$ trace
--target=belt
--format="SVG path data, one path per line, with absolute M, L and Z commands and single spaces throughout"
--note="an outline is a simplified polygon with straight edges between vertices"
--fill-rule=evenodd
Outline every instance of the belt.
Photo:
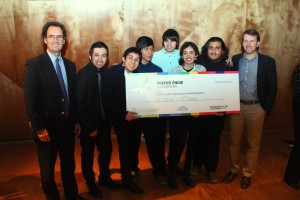
M 257 104 L 260 102 L 257 100 L 240 100 L 240 103 L 247 105 L 252 105 Z

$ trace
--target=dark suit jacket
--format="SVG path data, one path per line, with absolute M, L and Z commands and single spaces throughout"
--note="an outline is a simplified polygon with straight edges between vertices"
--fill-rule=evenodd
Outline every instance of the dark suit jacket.
M 274 104 L 277 92 L 277 84 L 276 67 L 275 60 L 272 58 L 263 54 L 259 53 L 258 54 L 258 58 L 257 79 L 257 87 L 258 99 L 263 109 L 268 113 L 270 112 L 273 105 Z M 244 54 L 239 54 L 232 57 L 234 67 L 237 71 L 239 68 L 239 61 L 243 55 Z
M 65 106 L 63 101 L 64 97 L 57 75 L 52 62 L 47 52 L 38 56 L 27 61 L 25 65 L 24 80 L 24 95 L 26 108 L 32 125 L 33 130 L 39 130 L 45 128 L 49 131 L 50 136 L 59 130 L 55 129 L 65 125 L 65 121 L 72 122 L 67 125 L 74 125 L 75 117 L 75 108 L 74 95 L 76 76 L 76 68 L 74 63 L 67 59 L 63 58 L 64 65 L 65 65 L 68 83 L 68 89 L 70 105 L 70 115 L 67 121 L 64 116 Z M 36 131 L 34 131 L 34 137 L 36 137 Z
M 121 64 L 118 65 L 112 66 L 106 70 L 103 74 L 102 84 L 103 98 L 103 104 L 106 111 L 106 115 L 109 121 L 114 125 L 123 125 L 126 123 L 125 118 L 127 114 L 126 107 L 126 96 L 125 85 L 124 66 Z
M 82 130 L 80 135 L 82 136 L 87 135 L 96 129 L 100 127 L 101 114 L 100 97 L 99 93 L 98 78 L 97 74 L 98 72 L 97 68 L 90 62 L 77 73 L 76 91 L 77 93 L 77 104 L 78 118 L 81 125 Z M 104 70 L 100 69 L 100 74 L 102 74 Z

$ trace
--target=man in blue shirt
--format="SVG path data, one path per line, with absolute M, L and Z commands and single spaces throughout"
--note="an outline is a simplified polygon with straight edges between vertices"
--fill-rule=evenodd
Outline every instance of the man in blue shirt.
M 262 130 L 263 130 L 263 125 L 266 114 L 270 112 L 275 100 L 277 92 L 276 63 L 274 59 L 258 52 L 260 37 L 259 33 L 253 29 L 249 29 L 244 32 L 242 42 L 244 53 L 236 55 L 232 58 L 235 69 L 239 71 L 240 105 L 240 114 L 232 115 L 230 117 L 230 143 L 229 147 L 230 151 L 231 165 L 230 171 L 224 178 L 223 182 L 230 183 L 237 177 L 240 166 L 240 144 L 244 128 L 246 128 L 248 147 L 246 153 L 246 162 L 243 168 L 243 175 L 240 187 L 244 189 L 248 188 L 251 183 L 251 177 L 255 172 L 259 153 Z
M 178 60 L 179 62 L 180 57 L 179 50 L 178 51 L 179 39 L 179 35 L 177 31 L 173 29 L 168 29 L 163 33 L 162 37 L 162 41 L 163 47 L 161 50 L 154 52 L 152 60 L 152 63 L 160 67 L 163 71 L 164 72 L 170 72 L 170 70 L 174 67 L 179 65 Z

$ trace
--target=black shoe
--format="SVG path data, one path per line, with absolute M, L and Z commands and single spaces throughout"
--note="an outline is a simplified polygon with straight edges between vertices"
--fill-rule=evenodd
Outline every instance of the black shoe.
M 92 196 L 97 197 L 102 197 L 102 193 L 98 186 L 96 184 L 92 186 L 88 186 L 89 190 L 89 192 Z
M 87 200 L 85 198 L 77 194 L 77 195 L 70 197 L 66 197 L 66 200 Z
M 178 187 L 177 182 L 177 178 L 175 173 L 171 173 L 169 176 L 167 181 L 169 186 L 173 189 L 179 188 Z
M 183 172 L 181 168 L 177 167 L 176 172 L 177 177 L 178 176 L 182 176 Z
M 131 175 L 134 176 L 139 174 L 140 170 L 140 168 L 136 167 L 131 170 Z
M 141 170 L 139 170 L 141 169 L 137 167 L 137 168 L 132 169 L 131 171 L 131 175 L 134 176 L 138 175 Z
M 300 187 L 298 183 L 295 183 L 284 180 L 285 183 L 291 187 L 296 190 L 300 190 Z
M 192 179 L 191 178 L 189 174 L 187 175 L 183 175 L 183 182 L 189 187 L 195 187 L 196 185 Z
M 167 184 L 167 179 L 165 175 L 160 174 L 158 175 L 154 175 L 155 180 L 160 184 L 162 185 Z
M 122 187 L 131 191 L 134 193 L 139 194 L 144 194 L 144 190 L 138 186 L 138 185 L 133 182 L 135 181 L 124 181 L 126 182 L 122 182 Z
M 121 184 L 115 181 L 109 177 L 110 178 L 100 178 L 99 181 L 99 185 L 108 187 L 112 189 L 119 189 L 121 186 Z
M 224 178 L 223 181 L 225 183 L 230 183 L 236 178 L 238 174 L 236 173 L 229 172 Z
M 242 178 L 240 187 L 244 189 L 247 189 L 251 184 L 251 177 L 249 177 L 243 176 Z

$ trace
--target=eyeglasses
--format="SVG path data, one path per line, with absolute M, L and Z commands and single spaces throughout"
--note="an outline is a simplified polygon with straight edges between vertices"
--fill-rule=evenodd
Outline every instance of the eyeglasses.
M 50 35 L 46 38 L 50 38 L 52 40 L 58 39 L 56 40 L 61 41 L 64 39 L 64 36 L 62 35 Z

